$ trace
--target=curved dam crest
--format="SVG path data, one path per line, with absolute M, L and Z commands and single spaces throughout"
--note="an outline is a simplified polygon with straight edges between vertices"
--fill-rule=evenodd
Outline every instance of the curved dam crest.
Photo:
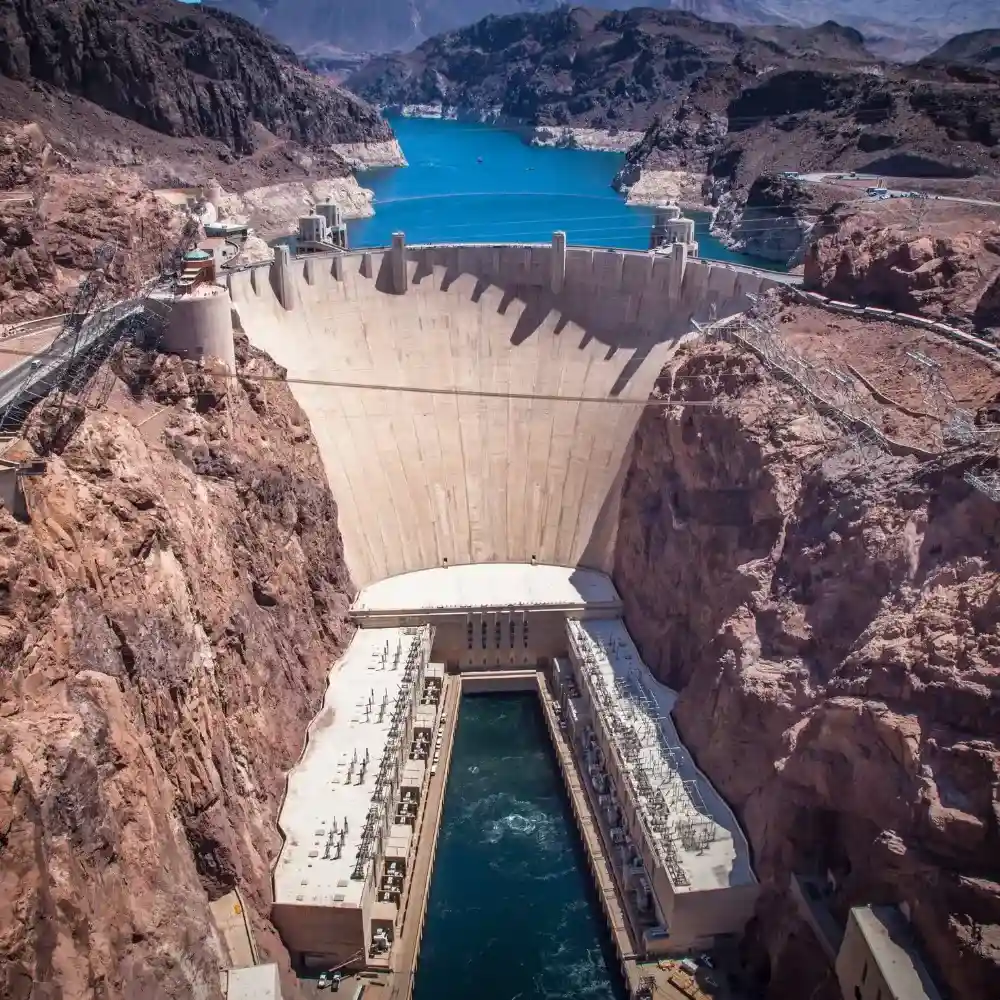
M 748 298 L 775 283 L 769 276 L 688 258 L 682 251 L 648 253 L 569 247 L 556 235 L 552 245 L 451 245 L 407 247 L 399 237 L 390 250 L 294 257 L 280 247 L 274 262 L 228 275 L 233 306 L 250 341 L 287 369 L 291 379 L 342 381 L 430 392 L 292 384 L 293 393 L 310 420 L 337 503 L 348 565 L 358 587 L 398 574 L 445 565 L 496 562 L 583 566 L 610 573 L 628 446 L 643 407 L 600 402 L 612 398 L 640 403 L 649 397 L 658 374 L 694 320 L 705 322 L 745 310 Z M 496 396 L 454 395 L 453 390 Z

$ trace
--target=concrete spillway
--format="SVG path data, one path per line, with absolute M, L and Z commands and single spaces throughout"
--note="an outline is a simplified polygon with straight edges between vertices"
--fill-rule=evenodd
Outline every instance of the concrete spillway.
M 569 248 L 555 242 L 552 247 L 426 247 L 291 260 L 281 253 L 274 264 L 229 275 L 233 306 L 250 341 L 288 369 L 289 378 L 403 387 L 416 391 L 334 387 L 296 382 L 291 388 L 312 424 L 339 511 L 348 564 L 358 586 L 401 573 L 445 565 L 491 562 L 542 563 L 609 570 L 617 522 L 617 504 L 630 440 L 642 407 L 586 400 L 647 400 L 660 369 L 692 322 L 741 311 L 769 279 L 672 255 Z

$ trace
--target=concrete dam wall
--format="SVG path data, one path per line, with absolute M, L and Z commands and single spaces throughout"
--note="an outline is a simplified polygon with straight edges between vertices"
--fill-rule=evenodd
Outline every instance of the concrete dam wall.
M 769 277 L 672 255 L 566 247 L 559 233 L 551 246 L 405 246 L 399 238 L 391 250 L 293 258 L 281 247 L 274 263 L 228 275 L 232 303 L 248 339 L 288 369 L 294 394 L 311 422 L 339 510 L 348 564 L 358 586 L 401 573 L 438 566 L 490 562 L 532 562 L 610 570 L 629 441 L 658 373 L 692 323 L 743 311 L 751 295 L 770 285 Z M 308 379 L 359 384 L 368 388 L 308 384 Z

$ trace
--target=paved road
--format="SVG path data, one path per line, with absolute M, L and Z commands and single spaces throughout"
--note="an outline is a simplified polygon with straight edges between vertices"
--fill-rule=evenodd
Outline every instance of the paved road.
M 849 175 L 836 172 L 815 172 L 795 175 L 796 179 L 809 183 L 821 183 L 832 180 L 871 181 L 873 185 L 883 178 L 876 175 L 860 174 Z M 943 201 L 992 207 L 1000 207 L 1000 202 L 943 195 L 928 194 L 928 200 Z M 887 194 L 899 197 L 906 197 L 910 190 L 885 188 Z
M 709 257 L 693 258 L 707 262 L 714 266 L 723 266 L 736 271 L 764 276 L 779 283 L 793 285 L 800 285 L 804 282 L 802 275 L 738 264 L 728 261 L 717 260 Z
M 46 351 L 59 332 L 60 325 L 56 323 L 46 328 L 42 328 L 12 336 L 0 340 L 0 377 L 29 360 L 25 355 L 41 355 Z
M 6 368 L 0 360 L 0 410 L 4 409 L 20 395 L 27 392 L 31 386 L 48 379 L 69 361 L 73 352 L 75 337 L 70 333 L 62 333 L 61 318 L 56 317 L 51 320 L 54 325 L 46 329 L 43 322 L 41 331 L 35 325 L 30 333 L 8 337 L 0 342 L 0 352 L 5 347 L 19 346 L 19 342 L 27 345 L 23 349 L 36 351 L 36 356 L 31 358 L 6 355 L 7 360 L 12 361 Z M 108 330 L 108 325 L 103 320 L 105 313 L 112 313 L 116 322 L 138 309 L 140 305 L 134 300 L 116 304 L 91 318 L 84 328 L 76 346 L 78 350 L 85 351 Z

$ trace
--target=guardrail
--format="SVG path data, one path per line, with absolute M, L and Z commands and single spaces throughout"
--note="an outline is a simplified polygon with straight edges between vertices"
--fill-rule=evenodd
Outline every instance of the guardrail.
M 1000 362 L 1000 346 L 996 345 L 951 326 L 926 318 L 879 307 L 863 306 L 831 299 L 818 293 L 795 288 L 794 292 L 801 300 L 828 310 L 842 314 L 860 316 L 871 319 L 896 322 L 906 325 L 915 326 L 944 336 L 970 347 L 990 359 Z
M 0 330 L 0 341 L 27 335 L 53 327 L 61 326 L 67 314 L 63 313 L 8 325 Z

